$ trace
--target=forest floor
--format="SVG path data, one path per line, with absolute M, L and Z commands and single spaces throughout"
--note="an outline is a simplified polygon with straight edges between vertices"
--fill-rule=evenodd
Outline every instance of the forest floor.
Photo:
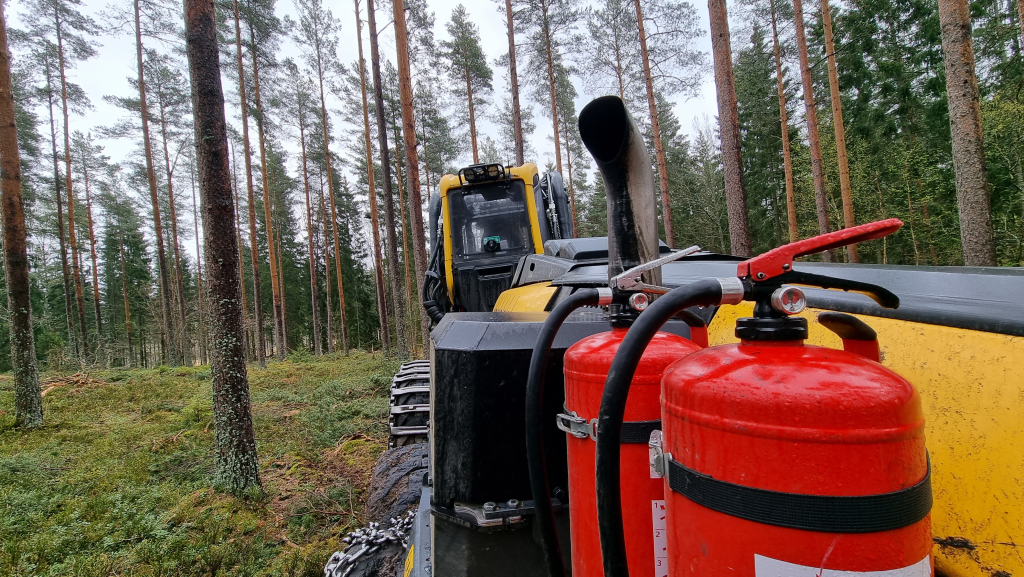
M 340 536 L 362 524 L 363 501 L 373 463 L 386 447 L 389 384 L 397 364 L 376 355 L 353 352 L 348 358 L 338 356 L 271 362 L 267 369 L 249 368 L 253 411 L 264 497 L 239 499 L 213 489 L 213 421 L 210 367 L 93 371 L 71 375 L 43 374 L 45 426 L 29 431 L 14 429 L 13 382 L 0 375 L 0 576 L 56 575 L 94 576 L 320 575 L 330 554 L 341 547 Z

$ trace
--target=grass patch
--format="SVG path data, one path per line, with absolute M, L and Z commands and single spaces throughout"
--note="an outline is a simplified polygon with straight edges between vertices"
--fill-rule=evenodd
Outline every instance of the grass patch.
M 28 431 L 14 429 L 12 381 L 0 379 L 0 575 L 153 576 L 272 575 L 319 576 L 329 554 L 340 547 L 343 533 L 362 524 L 362 501 L 373 463 L 386 446 L 388 382 L 397 365 L 366 353 L 353 352 L 348 358 L 337 355 L 318 359 L 310 355 L 249 370 L 255 428 L 265 495 L 252 501 L 213 491 L 213 421 L 209 367 L 95 371 L 85 375 L 44 376 L 46 426 Z

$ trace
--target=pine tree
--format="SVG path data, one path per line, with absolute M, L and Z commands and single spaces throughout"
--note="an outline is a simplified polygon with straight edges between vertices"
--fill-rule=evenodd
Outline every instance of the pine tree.
M 233 0 L 236 58 L 242 126 L 243 155 L 245 170 L 248 212 L 248 222 L 250 242 L 250 255 L 253 284 L 254 317 L 256 340 L 255 344 L 257 360 L 261 367 L 265 367 L 266 344 L 265 340 L 260 267 L 258 252 L 258 236 L 252 175 L 250 141 L 248 130 L 249 107 L 246 92 L 247 83 L 243 64 L 242 51 L 241 19 L 238 0 Z
M 397 229 L 398 225 L 395 212 L 390 165 L 390 156 L 388 144 L 386 115 L 384 103 L 382 79 L 380 68 L 381 61 L 378 46 L 378 30 L 376 23 L 374 0 L 367 0 L 368 21 L 371 52 L 371 66 L 373 82 L 378 141 L 383 179 L 383 191 L 385 211 L 385 225 L 387 232 L 388 264 L 396 332 L 397 354 L 400 359 L 408 359 L 409 349 L 406 335 L 405 318 L 406 303 L 399 283 L 400 276 L 398 268 Z
M 297 0 L 297 6 L 300 12 L 299 27 L 300 38 L 308 65 L 313 71 L 318 81 L 321 105 L 321 120 L 323 129 L 327 185 L 331 211 L 331 227 L 335 251 L 335 274 L 338 285 L 339 301 L 339 309 L 341 317 L 343 353 L 348 355 L 348 337 L 345 313 L 345 297 L 340 258 L 340 244 L 336 216 L 334 177 L 331 170 L 330 133 L 324 87 L 327 76 L 331 74 L 337 51 L 337 30 L 340 26 L 329 10 L 323 7 L 321 0 Z
M 565 42 L 575 37 L 572 33 L 580 18 L 579 0 L 523 0 L 523 17 L 520 22 L 521 33 L 531 40 L 525 46 L 530 68 L 537 71 L 544 70 L 546 74 L 546 82 L 538 82 L 534 84 L 533 97 L 536 102 L 545 108 L 551 119 L 555 152 L 555 167 L 558 172 L 563 171 L 562 154 L 562 141 L 559 131 L 559 121 L 556 72 L 558 66 L 562 66 L 566 50 Z
M 787 218 L 789 242 L 796 242 L 799 237 L 795 201 L 794 181 L 790 140 L 787 101 L 780 43 L 777 25 L 776 9 L 774 0 L 769 0 L 770 6 L 770 17 L 772 30 L 776 80 L 779 103 L 781 135 L 786 189 Z
M 206 230 L 205 247 L 212 304 L 213 353 L 211 363 L 214 397 L 215 442 L 219 481 L 230 491 L 240 493 L 261 487 L 250 405 L 249 390 L 241 334 L 240 283 L 234 229 L 234 215 L 231 191 L 223 92 L 221 88 L 214 0 L 185 0 L 186 47 L 191 78 L 199 179 Z
M 522 109 L 520 105 L 519 87 L 516 52 L 515 29 L 515 17 L 512 0 L 505 0 L 506 24 L 509 47 L 508 58 L 510 74 L 510 79 L 509 83 L 511 95 L 511 117 L 515 156 L 515 161 L 517 166 L 523 165 L 525 161 L 525 151 Z
M 811 159 L 811 165 L 814 188 L 815 203 L 817 210 L 818 229 L 820 234 L 831 232 L 826 196 L 824 170 L 821 151 L 821 147 L 812 75 L 805 30 L 802 0 L 794 0 L 794 11 L 795 33 L 800 63 L 805 109 L 805 120 L 807 128 Z M 829 262 L 831 258 L 831 251 L 824 251 L 821 256 L 825 262 Z
M 465 83 L 466 108 L 473 163 L 480 163 L 477 140 L 476 110 L 487 105 L 487 95 L 493 91 L 492 83 L 493 73 L 481 48 L 479 30 L 471 20 L 464 6 L 459 3 L 454 10 L 446 28 L 452 39 L 440 42 L 444 56 L 453 78 L 459 78 Z
M 593 93 L 617 93 L 630 110 L 638 110 L 647 93 L 640 87 L 644 86 L 642 64 L 635 8 L 630 0 L 606 0 L 596 8 L 588 8 L 586 14 L 586 32 L 581 38 L 578 66 L 584 71 L 583 77 L 584 85 Z
M 709 8 L 718 109 L 725 182 L 725 194 L 727 201 L 731 253 L 740 256 L 750 256 L 752 252 L 745 187 L 742 169 L 741 142 L 735 84 L 732 67 L 732 54 L 725 0 L 709 0 Z
M 426 243 L 422 218 L 423 207 L 421 199 L 416 127 L 414 109 L 414 95 L 410 62 L 409 35 L 406 24 L 404 4 L 403 0 L 393 0 L 393 6 L 398 67 L 398 78 L 401 108 L 401 122 L 404 141 L 410 212 L 410 225 L 412 229 L 413 245 L 413 257 L 415 266 L 416 280 L 410 284 L 418 289 L 410 297 L 410 308 L 420 300 L 415 296 L 420 293 L 421 283 L 425 281 L 427 261 Z M 420 320 L 422 351 L 423 356 L 428 354 L 430 323 L 421 307 L 414 307 Z
M 15 424 L 20 427 L 35 427 L 43 424 L 43 406 L 35 353 L 24 203 L 22 191 L 22 170 L 16 121 L 15 102 L 10 53 L 4 9 L 0 4 L 0 217 L 2 221 L 3 261 L 11 343 L 11 357 L 15 396 Z
M 318 293 L 314 244 L 313 212 L 309 188 L 309 176 L 306 146 L 306 135 L 307 117 L 312 111 L 312 88 L 301 74 L 296 63 L 287 59 L 284 63 L 287 74 L 287 83 L 293 90 L 290 109 L 287 113 L 293 118 L 298 129 L 301 170 L 305 202 L 309 270 L 311 293 L 312 329 L 315 355 L 322 356 L 322 349 L 320 327 Z
M 102 149 L 95 150 L 91 144 L 92 136 L 76 131 L 73 137 L 73 146 L 80 161 L 84 182 L 84 188 L 86 203 L 86 212 L 91 264 L 93 296 L 97 342 L 101 352 L 104 342 L 104 336 L 102 326 L 102 318 L 96 247 L 96 239 L 92 206 L 92 198 L 89 173 L 90 167 L 96 167 L 96 161 L 105 162 L 105 157 L 100 156 Z
M 363 140 L 365 144 L 365 161 L 373 243 L 375 280 L 377 308 L 383 334 L 382 339 L 385 352 L 389 352 L 390 344 L 389 325 L 382 264 L 382 257 L 376 189 L 366 87 L 367 83 L 363 53 L 362 34 L 362 23 L 359 6 L 359 0 L 354 0 L 357 32 L 359 82 L 361 97 L 361 108 L 363 124 Z
M 182 76 L 170 63 L 169 59 L 152 51 L 147 51 L 145 64 L 149 80 L 149 94 L 152 100 L 163 153 L 167 193 L 168 216 L 170 221 L 170 241 L 174 270 L 174 283 L 172 290 L 177 306 L 177 349 L 181 355 L 181 362 L 186 365 L 192 365 L 191 352 L 192 348 L 188 334 L 188 321 L 186 309 L 186 297 L 184 293 L 183 270 L 174 183 L 176 159 L 172 162 L 171 153 L 172 140 L 180 137 L 182 121 L 188 121 L 189 96 Z
M 281 29 L 281 22 L 274 14 L 274 0 L 248 0 L 244 14 L 247 22 L 253 87 L 252 103 L 255 108 L 255 115 L 260 158 L 260 169 L 263 198 L 264 219 L 270 269 L 273 323 L 273 344 L 278 360 L 282 360 L 286 357 L 284 310 L 280 280 L 280 263 L 275 239 L 273 214 L 270 197 L 271 182 L 268 171 L 266 121 L 261 93 L 260 74 L 261 66 L 274 66 L 273 56 Z
M 821 0 L 821 11 L 829 81 L 837 155 L 837 160 L 841 190 L 844 220 L 846 228 L 856 226 L 849 171 L 845 132 L 836 58 L 832 27 L 832 20 L 828 0 Z M 849 261 L 853 263 L 859 262 L 856 243 L 846 246 Z
M 994 266 L 996 262 L 990 211 L 990 195 L 986 171 L 983 133 L 971 30 L 971 18 L 967 0 L 939 0 L 939 7 L 952 139 L 952 144 L 964 261 L 967 266 Z
M 178 357 L 175 341 L 172 334 L 170 281 L 167 260 L 164 245 L 164 240 L 153 157 L 149 124 L 150 114 L 147 101 L 143 55 L 142 30 L 139 4 L 140 0 L 134 0 L 136 46 L 139 101 L 147 175 L 152 206 L 156 240 L 162 311 L 161 338 L 161 355 L 164 363 L 177 363 Z

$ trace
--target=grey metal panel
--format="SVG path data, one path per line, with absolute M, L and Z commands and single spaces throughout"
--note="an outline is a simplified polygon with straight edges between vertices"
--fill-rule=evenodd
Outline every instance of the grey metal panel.
M 511 313 L 504 312 L 474 313 L 448 313 L 430 335 L 436 349 L 473 351 L 482 350 L 532 350 L 541 327 L 547 316 L 547 312 Z M 603 312 L 597 309 L 580 309 L 569 316 L 556 337 L 553 348 L 563 349 L 587 336 L 610 330 Z M 663 330 L 685 337 L 689 337 L 689 328 L 682 322 L 670 321 Z
M 883 309 L 862 294 L 807 288 L 808 303 L 811 307 L 998 333 L 1024 336 L 1024 268 L 996 267 L 923 267 L 916 266 L 795 263 L 794 270 L 881 285 L 900 296 L 901 307 L 894 310 Z M 705 278 L 732 277 L 736 276 L 736 263 L 723 261 L 684 261 L 665 266 L 663 276 L 666 286 L 677 287 Z M 553 281 L 557 285 L 592 286 L 603 283 L 606 276 L 606 267 L 591 265 L 578 267 Z

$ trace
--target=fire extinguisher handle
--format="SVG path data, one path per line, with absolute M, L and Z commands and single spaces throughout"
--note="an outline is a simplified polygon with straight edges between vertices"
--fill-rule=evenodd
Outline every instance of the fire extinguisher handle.
M 899 230 L 904 223 L 898 219 L 894 218 L 848 228 L 787 244 L 738 264 L 738 276 L 742 278 L 748 277 L 756 281 L 762 281 L 783 274 L 792 269 L 793 260 L 798 257 L 825 251 L 844 246 L 881 238 Z
M 861 293 L 870 298 L 884 308 L 895 309 L 900 306 L 900 299 L 896 294 L 881 286 L 863 282 L 798 271 L 790 271 L 773 279 L 784 284 L 799 285 Z

